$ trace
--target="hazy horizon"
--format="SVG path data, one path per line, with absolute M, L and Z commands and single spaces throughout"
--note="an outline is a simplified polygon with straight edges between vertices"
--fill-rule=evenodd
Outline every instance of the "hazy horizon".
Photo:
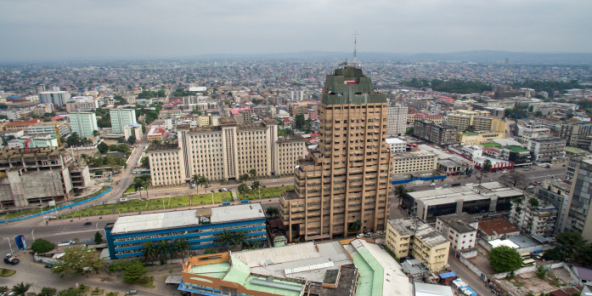
M 168 59 L 194 57 L 206 55 L 271 55 L 307 52 L 344 53 L 353 51 L 353 32 L 358 31 L 358 52 L 395 54 L 452 53 L 476 51 L 504 51 L 518 53 L 592 53 L 592 26 L 588 25 L 587 13 L 592 10 L 592 1 L 555 1 L 533 0 L 513 1 L 435 0 L 367 1 L 323 1 L 221 0 L 217 2 L 180 0 L 175 1 L 133 0 L 126 1 L 22 0 L 0 0 L 0 39 L 4 45 L 0 49 L 0 61 L 43 61 L 93 59 Z

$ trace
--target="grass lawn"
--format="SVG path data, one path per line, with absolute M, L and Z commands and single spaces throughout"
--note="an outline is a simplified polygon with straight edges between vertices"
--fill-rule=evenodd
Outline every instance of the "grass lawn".
M 8 269 L 0 268 L 0 277 L 9 277 L 15 274 L 16 272 L 16 271 Z
M 104 289 L 98 289 L 98 286 L 96 289 L 92 290 L 91 295 L 103 295 Z
M 174 197 L 171 197 L 170 200 L 170 207 L 179 207 L 190 206 L 191 197 L 189 196 L 178 196 Z
M 287 186 L 269 187 L 268 189 L 272 192 L 273 196 L 278 197 L 283 192 L 287 190 L 285 189 L 292 190 L 294 189 L 294 186 L 292 185 L 288 185 L 290 186 L 285 187 Z
M 129 207 L 127 202 L 120 202 L 122 203 L 118 203 L 113 212 L 114 213 L 127 212 L 128 207 Z
M 100 205 L 96 206 L 91 214 L 92 215 L 102 215 L 111 214 L 116 205 L 112 204 L 107 204 L 105 205 Z
M 216 203 L 220 203 L 226 201 L 233 201 L 232 193 L 229 191 L 230 192 L 225 192 L 219 193 L 221 192 L 215 193 L 214 194 L 214 202 Z
M 148 205 L 146 209 L 147 210 L 157 210 L 164 209 L 163 205 L 162 204 L 158 205 L 159 204 L 155 204 L 151 205 Z
M 163 199 L 164 201 L 164 205 L 168 207 L 169 203 L 169 198 L 167 197 L 168 198 L 163 198 L 149 199 L 148 204 L 149 205 L 158 205 L 162 206 L 163 204 Z
M 91 207 L 71 213 L 64 215 L 60 216 L 63 218 L 67 218 L 82 217 L 89 216 L 90 212 L 93 211 L 93 207 Z
M 133 199 L 131 200 L 129 200 L 129 206 L 144 206 L 146 205 L 146 201 L 145 200 Z
M 208 204 L 212 204 L 212 195 L 210 194 L 207 195 L 193 196 L 192 197 L 192 204 L 193 206 L 198 205 Z
M 127 211 L 130 212 L 135 212 L 144 211 L 146 207 L 146 205 L 140 205 L 136 206 L 130 206 Z

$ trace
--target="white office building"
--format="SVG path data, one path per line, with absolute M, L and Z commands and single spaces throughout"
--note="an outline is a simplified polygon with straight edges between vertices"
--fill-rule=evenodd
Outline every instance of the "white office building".
M 404 141 L 400 139 L 396 138 L 388 138 L 387 137 L 386 142 L 390 147 L 391 153 L 395 154 L 393 153 L 405 152 L 406 150 L 407 143 Z
M 124 127 L 130 125 L 137 123 L 136 118 L 136 114 L 134 109 L 110 109 L 110 115 L 112 127 L 112 132 L 115 134 L 124 134 Z
M 70 99 L 70 93 L 66 91 L 48 91 L 46 92 L 42 92 L 38 94 L 40 103 L 52 103 L 56 106 L 65 106 L 65 105 Z
M 99 130 L 96 118 L 96 114 L 91 112 L 80 112 L 78 113 L 73 113 L 69 114 L 70 121 L 72 132 L 76 132 L 80 137 L 86 137 L 88 138 L 93 137 L 93 131 Z
M 407 117 L 408 107 L 404 106 L 388 106 L 388 115 L 387 136 L 390 137 L 399 136 L 405 134 L 406 130 Z

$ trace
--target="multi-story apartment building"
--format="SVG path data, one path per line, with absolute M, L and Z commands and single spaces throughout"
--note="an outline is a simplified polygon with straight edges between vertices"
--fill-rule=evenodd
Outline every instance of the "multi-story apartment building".
M 478 220 L 472 216 L 466 213 L 461 213 L 459 214 L 451 214 L 437 217 L 435 227 L 439 232 L 450 240 L 452 249 L 459 251 L 467 249 L 471 249 L 475 247 L 477 240 Z
M 404 258 L 411 255 L 422 263 L 432 272 L 437 272 L 443 270 L 447 264 L 450 246 L 450 241 L 444 236 L 428 224 L 414 217 L 389 220 L 387 225 L 385 242 L 387 247 L 394 253 L 397 258 Z
M 39 204 L 50 201 L 60 201 L 68 199 L 73 188 L 69 169 L 74 163 L 74 158 L 68 149 L 61 147 L 57 148 L 38 148 L 20 149 L 0 150 L 0 202 L 3 207 L 10 206 L 23 207 L 32 204 Z
M 299 161 L 295 171 L 295 190 L 285 192 L 280 199 L 280 215 L 287 228 L 289 240 L 300 237 L 306 240 L 331 239 L 337 236 L 344 237 L 364 231 L 376 231 L 385 230 L 390 208 L 389 187 L 389 174 L 393 164 L 386 140 L 388 115 L 386 95 L 374 91 L 370 78 L 363 74 L 361 69 L 349 66 L 337 69 L 332 75 L 327 75 L 325 87 L 322 94 L 320 118 L 320 141 L 318 149 L 309 152 L 309 157 Z
M 430 174 L 435 171 L 436 171 L 438 162 L 438 156 L 431 152 L 424 150 L 418 150 L 420 151 L 415 151 L 395 153 L 393 156 L 394 163 L 393 164 L 393 175 L 414 174 Z
M 546 137 L 550 136 L 550 129 L 544 125 L 536 122 L 537 121 L 525 120 L 518 120 L 513 126 L 514 135 L 518 137 L 518 141 L 522 143 L 528 143 L 529 138 L 539 138 Z
M 71 102 L 66 103 L 66 112 L 71 113 L 84 110 L 91 111 L 99 107 L 99 102 L 92 97 L 73 97 Z
M 592 158 L 579 158 L 570 163 L 568 170 L 572 169 L 573 172 L 568 173 L 573 176 L 569 181 L 571 184 L 570 193 L 568 201 L 569 206 L 567 212 L 564 218 L 560 223 L 560 232 L 567 231 L 575 231 L 582 234 L 583 238 L 589 241 L 592 240 L 592 215 L 590 215 L 590 198 L 592 191 L 590 177 L 592 177 Z
M 388 106 L 388 113 L 387 136 L 390 137 L 405 135 L 406 129 L 407 115 L 408 107 L 404 106 Z
M 477 116 L 473 114 L 451 114 L 447 116 L 446 124 L 457 127 L 458 131 L 465 131 L 469 126 L 473 126 L 475 129 L 475 131 L 494 131 L 499 132 L 503 134 L 505 131 L 505 126 L 506 122 L 501 119 L 481 116 Z
M 247 125 L 239 125 L 233 117 L 220 118 L 220 126 L 201 127 L 177 126 L 178 145 L 167 145 L 161 146 L 155 145 L 147 150 L 151 167 L 152 182 L 153 186 L 159 186 L 185 183 L 195 174 L 206 177 L 210 180 L 222 180 L 237 179 L 244 174 L 249 174 L 250 169 L 255 169 L 258 176 L 284 175 L 293 173 L 295 164 L 298 159 L 304 157 L 305 151 L 305 139 L 299 136 L 287 138 L 278 138 L 277 133 L 277 120 L 266 120 L 261 123 L 255 123 Z M 159 161 L 162 156 L 164 161 Z M 179 172 L 173 172 L 176 168 Z
M 532 138 L 528 140 L 528 148 L 531 152 L 533 161 L 542 162 L 549 162 L 556 159 L 563 159 L 565 156 L 565 144 L 566 146 L 565 138 L 553 137 L 548 137 L 546 138 Z
M 69 101 L 70 97 L 70 93 L 66 91 L 45 91 L 47 92 L 42 92 L 38 94 L 40 103 L 53 103 L 55 107 L 56 106 L 65 106 L 65 104 Z
M 110 109 L 110 115 L 112 127 L 112 132 L 115 134 L 124 134 L 124 127 L 133 124 L 137 124 L 136 117 L 136 113 L 134 109 L 125 109 L 120 108 L 116 109 Z
M 136 141 L 140 142 L 143 136 L 143 133 L 141 124 L 135 124 L 131 124 L 127 126 L 124 127 L 124 137 L 126 140 L 131 136 L 133 135 L 136 139 Z
M 567 140 L 566 144 L 569 146 L 576 147 L 580 138 L 587 136 L 592 135 L 592 122 L 578 122 L 574 123 L 570 122 L 568 123 L 561 124 L 559 131 L 559 137 Z
M 43 121 L 40 119 L 32 119 L 28 121 L 14 121 L 7 123 L 3 126 L 4 130 L 9 131 L 17 131 L 21 130 L 26 131 L 28 127 L 29 126 L 41 123 Z
M 96 114 L 92 112 L 79 112 L 77 113 L 70 113 L 69 118 L 72 131 L 77 133 L 81 137 L 86 137 L 88 138 L 93 137 L 93 132 L 100 130 L 97 123 Z
M 569 211 L 569 201 L 571 185 L 557 178 L 544 180 L 540 186 L 535 187 L 535 195 L 539 200 L 552 205 L 557 209 L 557 218 L 554 227 L 553 235 L 557 235 L 561 231 L 563 231 L 561 227 L 562 221 L 564 221 Z
M 432 115 L 428 115 L 421 113 L 417 113 L 413 114 L 407 114 L 407 122 L 409 123 L 413 123 L 417 120 L 429 120 L 434 122 L 438 124 L 443 124 L 444 122 L 444 117 L 441 115 L 435 115 L 437 114 Z
M 558 210 L 552 205 L 542 205 L 543 202 L 535 198 L 529 199 L 522 199 L 518 202 L 513 202 L 511 212 L 508 220 L 522 229 L 521 230 L 532 235 L 551 235 L 555 232 Z M 536 200 L 538 205 L 538 206 L 531 204 L 530 200 Z
M 32 125 L 27 126 L 26 132 L 30 135 L 37 135 L 46 134 L 55 135 L 56 133 L 55 128 L 57 124 L 57 127 L 59 132 L 59 136 L 66 137 L 70 132 L 70 128 L 68 125 L 61 122 L 56 124 L 52 122 L 46 123 L 40 123 Z
M 442 124 L 438 124 L 432 121 L 426 120 L 415 120 L 414 125 L 414 136 L 432 143 L 443 146 L 457 143 L 457 134 L 458 130 L 456 127 Z

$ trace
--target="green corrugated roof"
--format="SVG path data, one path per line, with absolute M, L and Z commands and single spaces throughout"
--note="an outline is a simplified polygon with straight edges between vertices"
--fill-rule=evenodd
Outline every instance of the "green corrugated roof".
M 501 147 L 501 144 L 500 144 L 493 142 L 489 142 L 491 143 L 488 143 L 480 144 L 485 147 Z
M 354 258 L 354 263 L 360 274 L 360 278 L 358 281 L 358 285 L 356 289 L 356 296 L 360 295 L 382 295 L 384 276 L 384 271 L 381 264 L 372 256 L 368 250 L 364 248 L 357 249 L 358 252 Z
M 464 132 L 463 134 L 467 136 L 476 136 L 479 134 L 472 132 Z
M 582 154 L 589 153 L 588 151 L 584 150 L 574 147 L 565 147 L 565 151 L 566 151 L 573 154 Z
M 243 285 L 246 289 L 250 290 L 263 292 L 277 295 L 294 296 L 299 296 L 301 293 L 301 291 L 294 291 L 273 287 L 258 285 L 250 283 L 254 279 L 258 279 L 263 281 L 267 281 L 266 277 L 249 276 L 245 283 Z M 275 279 L 271 282 L 275 283 L 293 286 L 297 286 L 298 287 L 303 288 L 303 285 L 298 283 L 292 282 Z
M 199 274 L 207 276 L 216 277 L 218 277 L 210 275 L 213 273 L 222 273 L 222 277 L 218 278 L 222 278 L 225 273 L 231 268 L 230 263 L 225 262 L 223 263 L 211 264 L 199 266 L 195 266 L 190 269 L 190 273 L 195 274 Z
M 246 280 L 250 274 L 250 268 L 244 263 L 238 259 L 231 255 L 231 267 L 226 275 L 223 279 L 224 281 L 228 281 L 236 283 L 244 286 Z

